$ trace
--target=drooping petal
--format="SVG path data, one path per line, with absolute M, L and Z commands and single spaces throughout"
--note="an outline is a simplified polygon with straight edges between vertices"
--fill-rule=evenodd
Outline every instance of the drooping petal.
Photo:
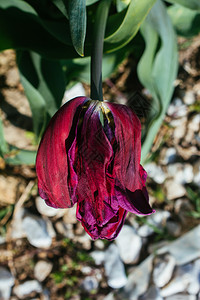
M 113 156 L 113 151 L 110 143 L 104 131 L 99 117 L 100 111 L 100 101 L 91 101 L 93 102 L 89 105 L 84 114 L 83 122 L 78 130 L 77 137 L 77 145 L 76 168 L 76 172 L 78 176 L 78 184 L 77 188 L 78 202 L 86 200 L 90 203 L 95 214 L 96 222 L 103 222 L 103 217 L 102 212 L 104 208 L 104 199 L 110 197 L 110 191 L 113 188 L 108 185 L 113 185 L 114 187 L 114 182 L 107 177 L 105 171 Z
M 123 208 L 127 210 L 132 213 L 139 214 L 147 215 L 151 214 L 155 212 L 155 210 L 153 210 L 149 204 L 149 198 L 147 190 L 145 186 L 146 178 L 147 178 L 147 174 L 143 167 L 140 164 L 139 169 L 139 175 L 141 179 L 142 184 L 142 188 L 138 189 L 133 192 L 128 189 L 123 190 L 122 185 L 120 189 L 119 184 L 115 187 L 115 190 L 116 196 L 118 200 L 118 204 Z
M 63 208 L 70 207 L 74 204 L 75 200 L 70 198 L 68 187 L 68 173 L 70 167 L 68 163 L 67 155 L 66 150 L 66 142 L 72 129 L 73 122 L 77 122 L 79 113 L 83 104 L 88 100 L 86 97 L 79 97 L 71 100 L 61 107 L 51 120 L 42 138 L 38 151 L 36 161 L 36 168 L 38 179 L 38 187 L 40 195 L 46 202 L 49 205 L 54 207 Z M 76 181 L 76 178 L 73 179 Z
M 114 148 L 115 153 L 114 168 L 116 175 L 117 179 L 123 187 L 133 192 L 136 190 L 142 189 L 143 183 L 140 174 L 140 167 L 141 145 L 141 125 L 139 120 L 134 112 L 129 108 L 124 105 L 117 104 L 113 103 L 105 103 L 111 111 L 114 118 L 115 126 L 115 136 L 117 143 L 116 152 Z
M 95 217 L 92 206 L 89 201 L 83 201 L 77 204 L 77 213 L 76 215 L 78 220 L 81 221 L 82 225 L 86 231 L 94 240 L 98 238 L 110 240 L 114 240 L 120 231 L 124 223 L 126 215 L 127 215 L 127 211 L 120 207 L 117 211 L 113 211 L 112 208 L 105 204 L 104 211 L 104 224 L 98 224 L 98 223 Z
M 149 204 L 149 200 L 148 195 L 146 188 L 147 187 L 143 187 L 142 190 L 136 190 L 133 192 L 127 189 L 125 190 L 120 190 L 119 186 L 118 188 L 117 186 L 115 190 L 116 194 L 116 198 L 117 196 L 119 206 L 128 211 L 135 214 L 148 215 L 156 211 L 154 211 Z

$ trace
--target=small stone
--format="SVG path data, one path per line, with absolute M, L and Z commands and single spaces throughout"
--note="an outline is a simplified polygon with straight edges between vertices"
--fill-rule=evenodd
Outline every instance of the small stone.
M 199 259 L 194 262 L 193 267 L 191 274 L 191 281 L 188 287 L 187 291 L 188 293 L 193 295 L 197 295 L 200 290 L 200 259 Z
M 67 89 L 64 95 L 63 104 L 68 101 L 72 99 L 81 95 L 81 96 L 85 96 L 85 90 L 82 84 L 83 83 L 78 83 L 73 86 L 73 87 L 68 90 Z
M 188 145 L 188 147 L 185 147 L 187 148 L 180 146 L 182 145 L 177 145 L 177 151 L 179 155 L 180 156 L 184 159 L 183 160 L 187 161 L 188 160 L 193 156 L 196 156 L 198 151 L 196 146 L 192 146 L 190 145 L 192 144 Z
M 102 250 L 105 248 L 105 245 L 103 241 L 99 239 L 98 238 L 95 242 L 94 240 L 94 244 L 97 249 Z
M 163 152 L 161 149 L 162 154 L 161 152 L 161 156 L 164 158 L 161 159 L 161 163 L 165 165 L 172 163 L 176 160 L 177 154 L 177 152 L 175 148 L 173 147 L 169 147 L 171 148 L 164 148 Z
M 123 287 L 126 283 L 127 282 L 127 278 L 125 272 L 124 265 L 121 260 L 120 258 L 119 251 L 116 245 L 115 244 L 111 244 L 105 252 L 105 263 L 104 261 L 105 273 L 107 277 L 108 283 L 108 285 L 112 288 L 119 288 Z
M 169 177 L 173 177 L 176 182 L 182 184 L 191 183 L 193 180 L 194 175 L 193 173 L 193 169 L 192 165 L 191 165 L 187 163 L 184 164 L 180 163 L 177 163 L 170 165 L 167 167 L 168 175 Z
M 188 130 L 193 132 L 193 133 L 195 132 L 199 132 L 200 128 L 200 114 L 198 113 L 199 114 L 195 114 L 190 120 L 188 126 Z
M 44 300 L 50 300 L 50 291 L 49 290 L 45 288 L 42 292 L 41 298 L 39 299 Z
M 127 283 L 119 293 L 120 299 L 123 299 L 136 300 L 147 291 L 149 284 L 150 279 L 153 265 L 153 255 L 150 255 L 129 274 Z
M 25 187 L 24 182 L 12 176 L 8 176 L 2 175 L 0 173 L 0 202 L 7 205 L 11 204 L 15 204 L 17 195 L 21 194 L 21 192 L 23 192 Z
M 42 218 L 32 215 L 27 215 L 23 220 L 23 226 L 25 233 L 26 231 L 27 238 L 31 245 L 41 248 L 47 248 L 51 245 L 52 241 L 52 239 L 47 230 L 47 224 Z
M 184 96 L 183 99 L 184 103 L 187 105 L 191 105 L 195 103 L 195 101 L 196 101 L 194 92 L 191 90 L 187 91 L 186 91 Z
M 46 226 L 47 230 L 48 233 L 51 238 L 55 238 L 56 237 L 56 233 L 53 226 L 52 222 L 46 217 L 44 217 L 44 221 L 46 222 Z
M 190 274 L 192 267 L 190 264 L 188 265 L 182 266 L 178 268 L 174 277 L 175 277 L 167 286 L 162 289 L 161 290 L 160 292 L 163 297 L 166 297 L 174 295 L 178 293 L 185 292 L 191 280 L 191 276 Z
M 91 276 L 87 276 L 87 278 L 86 276 L 81 285 L 81 286 L 85 291 L 89 292 L 97 290 L 98 286 L 98 281 L 96 280 L 97 279 Z
M 92 273 L 92 268 L 88 266 L 82 266 L 81 271 L 83 274 L 88 275 Z
M 144 165 L 146 166 L 144 166 L 146 171 L 147 171 L 149 177 L 151 177 L 156 183 L 161 184 L 165 181 L 166 176 L 161 167 L 157 165 L 155 164 L 157 163 L 152 162 L 150 163 Z
M 187 118 L 186 117 L 182 117 L 182 118 L 176 120 L 172 120 L 171 122 L 171 126 L 175 127 L 174 131 L 173 132 L 173 136 L 175 141 L 178 143 L 179 140 L 185 137 L 187 121 Z
M 98 269 L 93 269 L 94 274 L 95 278 L 99 281 L 98 282 L 102 281 L 103 277 L 102 274 L 102 270 Z
M 7 71 L 6 78 L 6 84 L 10 87 L 16 87 L 19 83 L 19 73 L 17 68 L 11 68 Z
M 75 204 L 74 206 L 69 209 L 66 209 L 63 218 L 64 223 L 69 224 L 76 224 L 77 222 L 76 215 L 76 211 L 77 205 Z
M 170 280 L 172 276 L 176 263 L 175 258 L 169 255 L 165 255 L 164 257 L 158 257 L 155 259 L 155 263 L 153 273 L 153 280 L 156 286 L 160 288 L 164 287 Z
M 42 292 L 42 288 L 39 282 L 35 280 L 29 280 L 31 281 L 27 281 L 19 285 L 14 287 L 13 290 L 14 294 L 20 299 L 22 299 L 26 298 L 31 294 L 34 292 L 36 293 L 40 293 Z
M 14 284 L 15 279 L 14 278 L 12 274 L 5 268 L 0 266 L 0 299 L 4 300 L 8 300 L 10 299 L 11 289 Z
M 72 224 L 68 224 L 61 221 L 57 222 L 56 222 L 55 226 L 57 231 L 62 235 L 67 238 L 72 239 L 74 238 L 73 227 L 73 225 Z
M 91 241 L 92 241 L 90 236 L 84 232 L 83 235 L 78 236 L 74 236 L 73 241 L 76 242 L 80 243 L 81 244 L 83 249 L 88 250 L 92 249 L 91 248 Z
M 145 294 L 138 299 L 143 300 L 163 300 L 163 297 L 161 297 L 159 289 L 154 286 L 151 286 Z
M 165 298 L 165 300 L 196 300 L 199 299 L 195 297 L 197 296 L 185 294 L 176 294 L 172 296 L 170 296 Z
M 169 106 L 167 113 L 168 115 L 174 118 L 179 118 L 185 116 L 187 113 L 187 106 L 184 104 L 180 98 L 174 98 L 172 103 Z
M 105 252 L 103 251 L 94 251 L 90 253 L 91 256 L 94 260 L 96 265 L 102 265 L 100 264 L 104 263 L 105 257 Z
M 34 271 L 34 275 L 37 280 L 41 282 L 45 280 L 47 278 L 51 271 L 53 266 L 52 263 L 44 261 L 40 260 L 42 261 L 38 261 L 35 266 Z
M 181 184 L 176 182 L 173 180 L 167 180 L 164 185 L 166 190 L 166 195 L 168 200 L 172 200 L 182 197 L 186 194 L 186 190 L 185 189 Z
M 61 217 L 63 216 L 66 210 L 64 209 L 59 209 L 48 206 L 45 202 L 41 197 L 36 197 L 36 200 L 35 201 L 37 209 L 40 213 L 41 214 L 45 216 L 52 217 L 56 216 Z
M 175 258 L 177 266 L 178 265 L 183 265 L 188 263 L 200 257 L 200 242 L 199 244 L 200 236 L 200 225 L 199 225 L 173 242 L 165 246 L 157 251 L 158 254 L 162 254 L 168 252 Z
M 181 227 L 180 223 L 177 222 L 169 219 L 168 221 L 167 219 L 166 226 L 167 230 L 170 235 L 174 237 L 176 237 L 180 236 L 181 232 Z
M 23 208 L 18 208 L 16 212 L 10 226 L 11 234 L 12 239 L 20 239 L 26 237 L 26 233 L 23 227 L 23 223 L 22 222 L 25 211 Z
M 124 263 L 128 264 L 135 263 L 138 261 L 140 254 L 140 253 L 142 246 L 142 240 L 141 238 L 131 226 L 125 225 L 124 225 L 119 235 L 116 240 L 116 244 L 117 244 L 119 250 L 120 256 Z

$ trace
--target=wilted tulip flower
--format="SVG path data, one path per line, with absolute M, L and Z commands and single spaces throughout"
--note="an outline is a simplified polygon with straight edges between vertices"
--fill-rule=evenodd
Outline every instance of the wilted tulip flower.
M 147 174 L 140 164 L 141 144 L 141 128 L 140 121 L 132 110 L 124 105 L 92 100 L 85 97 L 79 97 L 71 100 L 61 107 L 51 120 L 44 134 L 39 147 L 36 163 L 36 169 L 38 177 L 38 183 L 39 193 L 49 206 L 56 208 L 70 208 L 77 202 L 77 208 L 76 217 L 82 224 L 88 234 L 94 239 L 100 238 L 105 239 L 112 240 L 116 238 L 122 227 L 128 211 L 137 214 L 142 214 L 147 215 L 152 213 L 153 211 L 149 204 L 148 194 L 145 185 Z

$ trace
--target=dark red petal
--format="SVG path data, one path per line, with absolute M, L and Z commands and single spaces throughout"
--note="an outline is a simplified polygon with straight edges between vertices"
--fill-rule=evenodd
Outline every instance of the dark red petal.
M 73 119 L 78 107 L 82 106 L 87 99 L 86 97 L 79 97 L 71 100 L 61 107 L 51 120 L 44 134 L 39 147 L 36 160 L 36 170 L 38 178 L 38 184 L 39 192 L 42 198 L 44 198 L 47 204 L 56 207 L 63 208 L 70 207 L 74 204 L 69 194 L 68 185 L 68 165 L 66 149 L 66 139 L 68 138 L 72 125 Z
M 141 145 L 141 125 L 139 120 L 134 112 L 129 108 L 124 105 L 117 104 L 113 103 L 106 103 L 107 107 L 110 109 L 114 118 L 115 126 L 115 137 L 117 142 L 117 146 L 114 150 L 115 155 L 114 164 L 114 169 L 117 179 L 123 187 L 124 189 L 126 188 L 133 192 L 136 190 L 142 189 L 143 183 L 140 174 L 140 167 Z
M 118 214 L 112 219 L 107 224 L 107 226 L 104 226 L 101 232 L 100 237 L 101 239 L 114 240 L 118 235 L 122 228 L 122 227 L 124 224 L 127 213 L 127 211 L 120 207 L 119 206 Z
M 133 192 L 127 189 L 126 190 L 122 190 L 118 187 L 117 186 L 115 190 L 116 194 L 116 198 L 117 196 L 119 206 L 120 206 L 124 209 L 132 213 L 137 214 L 147 215 L 151 214 L 155 212 L 151 207 L 149 204 L 149 200 L 148 195 L 146 188 L 147 187 L 143 187 L 142 190 L 136 190 Z
M 83 202 L 77 204 L 77 213 L 76 215 L 78 220 L 81 221 L 82 225 L 86 231 L 91 237 L 94 240 L 98 238 L 112 240 L 116 238 L 116 237 L 119 233 L 124 223 L 127 212 L 122 208 L 120 206 L 118 211 L 113 211 L 111 207 L 108 206 L 110 205 L 105 204 L 104 211 L 104 215 L 105 217 L 103 223 L 99 224 L 98 224 L 92 207 L 89 201 L 81 201 Z
M 78 184 L 77 189 L 78 201 L 80 202 L 86 199 L 89 201 L 95 214 L 95 218 L 100 222 L 104 219 L 102 213 L 104 206 L 104 199 L 109 198 L 112 189 L 111 185 L 115 186 L 114 185 L 114 181 L 106 176 L 106 171 L 107 167 L 112 159 L 113 155 L 113 151 L 110 143 L 103 129 L 102 125 L 100 121 L 100 101 L 93 101 L 92 102 L 86 111 L 84 115 L 83 122 L 81 126 L 80 130 L 77 131 L 77 154 L 76 159 L 77 165 L 76 172 L 78 176 Z

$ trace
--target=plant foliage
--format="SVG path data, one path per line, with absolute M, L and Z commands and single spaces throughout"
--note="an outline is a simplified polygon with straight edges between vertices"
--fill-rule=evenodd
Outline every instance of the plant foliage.
M 89 82 L 90 75 L 90 58 L 92 46 L 92 30 L 95 19 L 95 13 L 100 0 L 0 0 L 0 51 L 11 48 L 17 50 L 17 61 L 21 80 L 32 111 L 34 133 L 38 141 L 49 120 L 60 106 L 66 87 L 73 81 L 80 81 Z M 111 6 L 108 17 L 104 41 L 103 72 L 103 78 L 108 78 L 124 58 L 131 53 L 135 54 L 139 59 L 138 68 L 138 75 L 141 82 L 152 94 L 153 100 L 143 135 L 143 142 L 142 155 L 144 160 L 150 150 L 155 136 L 160 127 L 173 93 L 178 66 L 177 34 L 184 36 L 194 36 L 200 32 L 200 4 L 199 0 L 113 0 Z M 10 164 L 27 163 L 34 164 L 35 152 L 29 152 L 22 149 L 15 149 L 6 142 L 3 132 L 3 125 L 0 121 L 0 155 Z M 141 38 L 144 42 L 141 45 Z

